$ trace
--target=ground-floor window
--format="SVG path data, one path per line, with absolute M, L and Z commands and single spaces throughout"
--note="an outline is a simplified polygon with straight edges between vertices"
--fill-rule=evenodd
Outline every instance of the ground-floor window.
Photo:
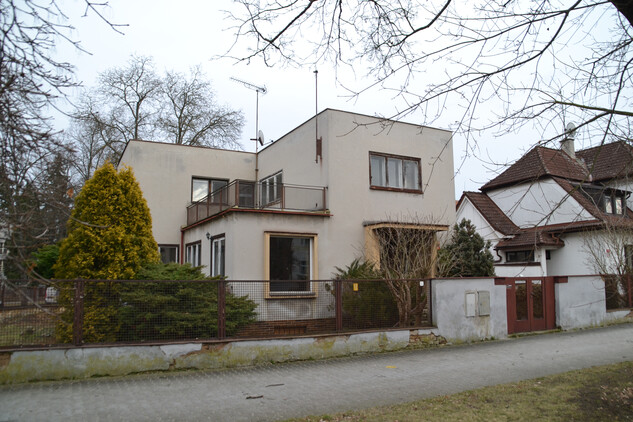
M 311 293 L 311 281 L 314 277 L 315 261 L 315 251 L 316 235 L 272 234 L 267 234 L 268 275 L 270 294 L 302 294 Z
M 201 240 L 193 243 L 187 244 L 186 247 L 185 262 L 189 263 L 193 266 L 196 267 L 201 265 Z
M 159 245 L 159 251 L 162 263 L 173 263 L 179 261 L 178 257 L 179 247 L 178 245 Z
M 211 238 L 211 276 L 225 276 L 225 235 L 220 235 Z

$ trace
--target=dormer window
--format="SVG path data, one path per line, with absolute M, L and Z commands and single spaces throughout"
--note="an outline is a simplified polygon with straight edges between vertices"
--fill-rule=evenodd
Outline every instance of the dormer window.
M 620 215 L 624 214 L 626 207 L 625 197 L 614 192 L 610 195 L 604 195 L 602 203 L 602 211 L 609 214 L 616 214 Z

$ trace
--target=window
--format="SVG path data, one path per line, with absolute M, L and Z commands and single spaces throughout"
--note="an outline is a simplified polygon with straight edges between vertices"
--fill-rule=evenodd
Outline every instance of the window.
M 178 245 L 159 245 L 159 251 L 162 263 L 168 263 L 179 262 L 178 255 L 179 249 Z
M 222 198 L 222 192 L 218 191 L 229 184 L 227 180 L 219 179 L 193 178 L 192 181 L 192 194 L 191 199 L 193 203 L 205 199 L 210 193 L 217 193 L 211 197 L 211 202 L 215 203 L 226 202 L 226 198 Z
M 421 192 L 420 175 L 420 159 L 418 158 L 390 155 L 370 152 L 370 186 L 374 189 L 381 189 L 405 191 Z
M 316 235 L 267 234 L 268 258 L 268 272 L 270 295 L 281 294 L 301 295 L 312 294 L 310 281 L 315 277 L 314 270 Z
M 605 195 L 603 199 L 603 205 L 602 209 L 605 213 L 612 214 L 617 214 L 621 215 L 625 213 L 626 206 L 625 204 L 625 200 L 624 196 L 618 195 L 614 193 L 610 195 Z
M 510 263 L 513 262 L 534 262 L 534 250 L 520 250 L 518 251 L 506 251 L 506 262 Z
M 189 263 L 193 266 L 196 267 L 201 265 L 201 243 L 202 242 L 198 241 L 193 243 L 187 244 L 186 247 L 185 262 Z
M 262 180 L 261 185 L 261 202 L 264 206 L 272 203 L 280 201 L 281 197 L 282 185 L 282 171 L 273 175 Z
M 215 237 L 211 238 L 211 276 L 225 276 L 225 235 L 220 235 Z

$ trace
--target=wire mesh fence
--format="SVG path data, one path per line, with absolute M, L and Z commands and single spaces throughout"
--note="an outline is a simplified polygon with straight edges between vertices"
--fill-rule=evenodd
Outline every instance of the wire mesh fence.
M 214 340 L 237 338 L 268 338 L 422 326 L 429 326 L 429 284 L 419 280 L 356 280 L 282 281 L 233 281 L 211 280 L 182 281 L 130 280 L 54 280 L 46 285 L 35 285 L 31 282 L 11 280 L 3 282 L 0 288 L 0 348 L 122 343 L 129 344 Z M 395 288 L 407 287 L 409 294 L 408 302 L 398 301 Z

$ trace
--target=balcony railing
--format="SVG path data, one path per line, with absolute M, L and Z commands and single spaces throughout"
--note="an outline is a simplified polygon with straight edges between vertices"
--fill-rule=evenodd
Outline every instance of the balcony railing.
M 325 212 L 327 208 L 326 203 L 326 188 L 322 187 L 285 184 L 258 183 L 251 181 L 235 180 L 226 186 L 211 193 L 201 200 L 193 203 L 187 207 L 187 226 L 230 209 L 275 210 L 301 212 Z

